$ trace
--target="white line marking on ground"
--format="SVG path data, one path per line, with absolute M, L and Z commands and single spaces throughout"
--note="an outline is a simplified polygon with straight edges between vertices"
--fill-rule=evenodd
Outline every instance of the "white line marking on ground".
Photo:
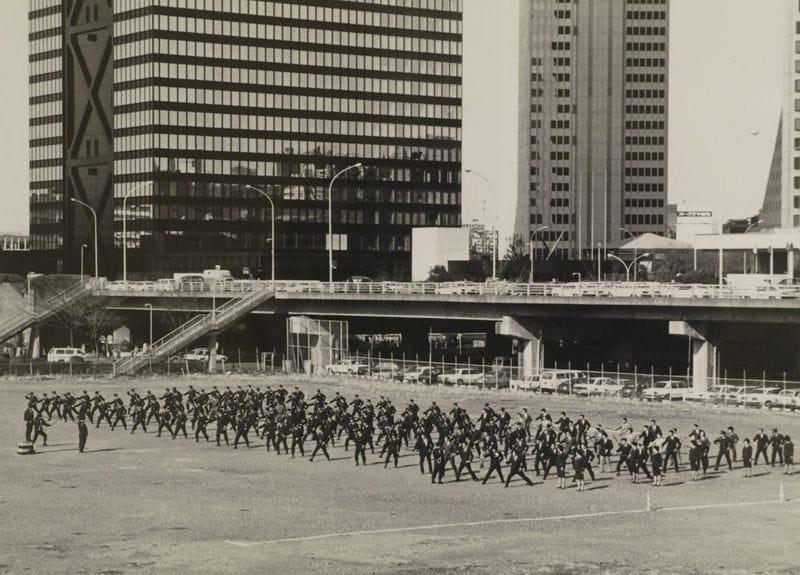
M 580 514 L 540 517 L 501 519 L 417 526 L 355 531 L 261 541 L 250 542 L 226 540 L 227 544 L 240 547 L 249 547 L 272 544 L 309 541 L 361 535 L 376 535 L 394 533 L 419 531 L 461 527 L 469 527 L 490 525 L 570 520 L 621 515 L 631 515 L 664 512 L 690 511 L 719 508 L 755 506 L 794 503 L 800 503 L 800 500 L 776 501 L 742 502 L 656 508 L 652 511 L 645 509 L 623 510 L 597 512 Z

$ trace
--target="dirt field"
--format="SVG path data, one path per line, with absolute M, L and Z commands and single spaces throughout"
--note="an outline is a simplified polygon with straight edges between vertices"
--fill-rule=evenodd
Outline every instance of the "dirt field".
M 54 423 L 48 445 L 33 456 L 17 456 L 14 450 L 23 437 L 24 392 L 99 390 L 106 395 L 128 389 L 163 391 L 165 385 L 205 387 L 231 385 L 298 385 L 308 393 L 320 387 L 330 396 L 335 390 L 374 398 L 387 394 L 399 408 L 411 396 L 424 407 L 434 400 L 448 410 L 456 400 L 476 417 L 484 401 L 510 409 L 547 407 L 555 415 L 563 408 L 572 418 L 584 413 L 591 422 L 614 428 L 626 414 L 637 429 L 654 417 L 664 429 L 676 426 L 684 436 L 696 420 L 713 438 L 719 430 L 733 424 L 741 436 L 752 436 L 757 427 L 776 428 L 799 439 L 800 415 L 695 406 L 667 405 L 433 388 L 382 382 L 218 377 L 206 378 L 115 380 L 4 380 L 0 392 L 0 573 L 371 573 L 495 573 L 584 574 L 607 573 L 800 573 L 800 472 L 788 478 L 776 469 L 756 466 L 754 479 L 741 479 L 741 472 L 710 474 L 698 484 L 684 483 L 689 473 L 667 474 L 664 488 L 630 484 L 627 478 L 604 473 L 583 492 L 557 490 L 554 478 L 530 487 L 517 480 L 506 490 L 496 479 L 485 486 L 466 481 L 456 484 L 448 471 L 445 485 L 431 485 L 429 477 L 420 475 L 415 454 L 405 452 L 399 469 L 384 470 L 376 455 L 358 469 L 338 443 L 331 462 L 278 456 L 262 446 L 238 450 L 190 440 L 90 427 L 88 453 L 78 454 L 75 424 Z M 788 502 L 777 502 L 781 482 Z M 654 511 L 645 511 L 648 491 Z

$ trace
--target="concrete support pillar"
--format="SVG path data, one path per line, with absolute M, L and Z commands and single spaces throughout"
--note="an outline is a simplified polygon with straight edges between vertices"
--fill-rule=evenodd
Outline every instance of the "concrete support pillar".
M 670 321 L 669 328 L 669 334 L 684 336 L 691 338 L 692 354 L 692 367 L 691 372 L 692 386 L 695 391 L 708 391 L 709 387 L 719 378 L 719 363 L 718 359 L 720 339 L 715 325 L 705 322 Z
M 543 342 L 545 329 L 542 322 L 531 318 L 504 316 L 502 320 L 496 324 L 496 334 L 517 338 L 520 342 L 521 349 L 520 356 L 520 365 L 523 377 L 528 377 L 539 373 L 544 368 L 544 347 Z
M 209 353 L 208 368 L 208 372 L 212 373 L 216 372 L 216 365 L 217 357 L 216 359 L 217 343 L 217 334 L 211 334 L 208 339 L 207 348 Z
M 30 355 L 31 359 L 41 359 L 41 348 L 40 327 L 38 324 L 34 324 L 30 330 L 30 338 L 29 343 Z
M 794 258 L 794 246 L 790 245 L 787 248 L 787 274 L 790 278 L 794 278 L 794 269 L 795 265 Z

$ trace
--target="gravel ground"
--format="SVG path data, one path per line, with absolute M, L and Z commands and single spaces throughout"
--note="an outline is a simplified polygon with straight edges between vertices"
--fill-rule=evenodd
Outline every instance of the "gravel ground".
M 100 390 L 103 394 L 178 386 L 297 385 L 308 394 L 321 387 L 330 397 L 334 391 L 371 397 L 386 395 L 400 408 L 410 396 L 424 407 L 433 400 L 448 410 L 456 400 L 476 417 L 484 401 L 510 409 L 547 407 L 555 415 L 560 409 L 614 429 L 626 415 L 637 429 L 654 417 L 664 429 L 676 426 L 684 436 L 696 420 L 712 435 L 731 424 L 742 435 L 752 436 L 757 427 L 776 428 L 800 439 L 800 415 L 689 405 L 664 405 L 612 400 L 551 397 L 328 378 L 273 377 L 269 379 L 234 376 L 121 380 L 3 380 L 0 389 L 0 573 L 251 573 L 508 573 L 573 574 L 626 573 L 800 573 L 800 472 L 791 478 L 761 464 L 752 479 L 742 479 L 740 470 L 709 475 L 697 484 L 684 483 L 689 473 L 666 475 L 663 488 L 632 484 L 625 478 L 603 473 L 582 492 L 557 490 L 553 478 L 530 487 L 517 480 L 506 490 L 495 480 L 484 487 L 467 481 L 434 486 L 419 473 L 416 455 L 405 451 L 399 468 L 385 471 L 375 455 L 358 469 L 339 444 L 331 452 L 334 462 L 279 456 L 259 445 L 237 450 L 196 441 L 90 427 L 88 453 L 78 454 L 75 424 L 53 423 L 48 444 L 32 456 L 16 456 L 16 446 L 25 433 L 22 418 L 25 392 Z M 781 483 L 788 502 L 777 502 Z M 649 492 L 654 512 L 644 511 Z

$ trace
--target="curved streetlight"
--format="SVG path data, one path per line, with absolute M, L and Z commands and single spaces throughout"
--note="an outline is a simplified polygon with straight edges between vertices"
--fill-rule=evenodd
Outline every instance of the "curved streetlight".
M 328 216 L 329 224 L 328 228 L 329 234 L 329 283 L 332 292 L 333 290 L 333 211 L 332 190 L 334 182 L 338 177 L 352 169 L 361 168 L 363 164 L 359 161 L 358 163 L 348 166 L 335 174 L 330 181 L 328 188 Z
M 624 227 L 620 227 L 619 229 L 624 233 L 631 237 L 631 238 L 635 240 L 637 236 Z M 636 247 L 635 246 L 633 250 L 634 254 L 634 261 L 636 261 L 637 257 L 637 251 L 638 251 Z M 637 281 L 637 271 L 638 271 L 635 267 L 634 272 L 634 283 L 638 282 Z
M 84 244 L 81 245 L 81 249 L 80 270 L 80 275 L 81 283 L 83 282 L 84 270 L 84 250 L 88 248 L 88 245 L 84 243 Z
M 128 198 L 132 195 L 132 193 L 140 189 L 153 185 L 153 182 L 145 182 L 130 189 L 123 198 L 122 207 L 122 214 L 123 230 L 122 234 L 123 252 L 123 280 L 125 288 L 127 289 L 127 210 L 126 206 Z
M 650 253 L 645 253 L 638 257 L 633 260 L 630 264 L 626 264 L 626 262 L 617 256 L 612 254 L 608 254 L 608 259 L 613 259 L 618 261 L 622 264 L 626 271 L 626 282 L 630 282 L 630 273 L 631 269 L 636 263 L 639 260 L 650 256 Z
M 496 273 L 497 253 L 498 245 L 496 228 L 494 223 L 491 228 L 492 232 L 492 279 L 496 279 L 497 275 Z M 497 198 L 496 190 L 489 179 L 481 173 L 471 169 L 467 169 L 464 171 L 468 174 L 475 175 L 487 183 L 492 192 L 493 198 Z
M 538 232 L 547 230 L 550 228 L 547 226 L 541 226 L 532 232 L 529 242 L 530 268 L 529 283 L 533 283 L 534 252 L 534 241 L 535 237 Z
M 93 216 L 94 232 L 94 258 L 95 274 L 95 278 L 99 278 L 98 255 L 98 246 L 97 223 L 97 215 L 95 210 L 91 206 L 84 202 L 73 197 L 74 198 L 69 198 L 71 202 L 79 204 L 90 210 Z
M 275 278 L 275 209 L 273 201 L 269 195 L 263 190 L 251 185 L 246 185 L 245 187 L 258 193 L 265 197 L 269 202 L 271 209 L 271 280 L 274 284 Z

